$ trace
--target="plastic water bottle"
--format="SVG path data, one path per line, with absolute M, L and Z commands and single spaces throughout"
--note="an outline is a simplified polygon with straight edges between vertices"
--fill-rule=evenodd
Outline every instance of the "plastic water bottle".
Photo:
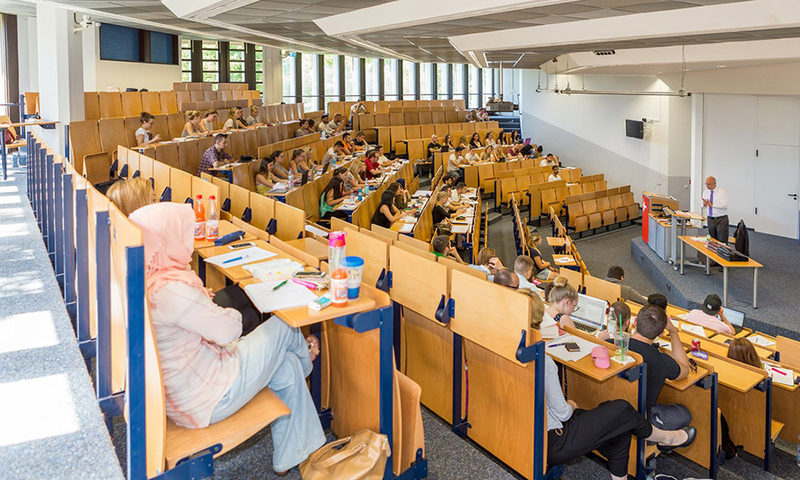
M 328 234 L 329 244 L 329 271 L 333 272 L 339 269 L 341 260 L 346 256 L 345 237 L 345 232 L 341 231 L 333 231 Z
M 288 176 L 288 185 L 290 189 L 293 185 L 294 179 L 294 175 L 292 171 L 290 170 L 289 169 Z
M 205 236 L 206 240 L 210 241 L 217 240 L 219 233 L 219 211 L 216 203 L 216 199 L 214 195 L 209 197 L 209 206 L 208 215 L 205 226 Z
M 606 328 L 611 338 L 613 338 L 616 333 L 617 327 L 617 321 L 614 317 L 614 312 L 611 308 L 606 316 Z
M 203 240 L 205 237 L 205 232 L 206 216 L 205 209 L 203 204 L 202 195 L 197 195 L 194 204 L 195 219 L 194 228 L 194 240 Z

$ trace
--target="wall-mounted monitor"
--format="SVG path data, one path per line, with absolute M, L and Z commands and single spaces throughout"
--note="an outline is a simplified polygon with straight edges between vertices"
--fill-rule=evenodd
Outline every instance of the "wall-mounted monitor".
M 640 121 L 632 120 L 627 119 L 626 122 L 626 136 L 634 138 L 643 139 L 644 135 L 644 122 Z

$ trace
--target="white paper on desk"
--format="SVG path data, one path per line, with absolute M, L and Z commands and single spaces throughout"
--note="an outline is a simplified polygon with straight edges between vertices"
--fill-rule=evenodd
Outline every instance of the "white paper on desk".
M 780 367 L 776 367 L 766 363 L 763 364 L 767 372 L 772 379 L 773 383 L 789 386 L 794 386 L 794 373 L 792 370 Z
M 431 191 L 429 190 L 417 190 L 414 195 L 414 197 L 429 196 L 431 195 Z
M 756 345 L 768 347 L 776 344 L 775 342 L 764 337 L 758 334 L 754 334 L 746 338 L 751 342 Z
M 290 281 L 277 290 L 272 289 L 281 282 L 277 281 L 271 281 L 246 285 L 243 289 L 257 309 L 262 313 L 266 313 L 278 310 L 306 306 L 317 298 L 315 294 L 305 287 Z
M 273 257 L 277 255 L 277 254 L 258 247 L 250 247 L 248 248 L 234 251 L 223 254 L 210 257 L 205 260 L 204 262 L 224 268 L 230 268 Z M 233 261 L 227 261 L 240 257 L 240 259 Z
M 570 263 L 574 262 L 574 259 L 570 257 L 557 257 L 553 260 L 557 263 L 563 264 Z
M 417 220 L 417 218 L 412 215 L 408 215 L 403 218 L 403 222 L 407 224 L 416 224 Z
M 400 233 L 411 233 L 415 227 L 415 223 L 403 223 L 403 224 L 400 228 Z
M 684 321 L 688 319 L 688 312 L 686 313 L 675 315 L 673 317 Z
M 698 236 L 696 237 L 691 237 L 690 236 L 691 240 L 701 242 L 705 242 L 706 238 L 707 237 L 702 237 Z
M 452 230 L 451 228 L 452 233 L 457 234 L 465 234 L 469 231 L 469 226 L 466 224 L 462 224 L 458 225 L 453 225 Z
M 243 268 L 252 274 L 254 277 L 263 281 L 279 281 L 291 278 L 294 273 L 304 269 L 303 265 L 287 258 L 277 259 L 266 262 L 257 263 L 243 266 Z
M 556 357 L 566 362 L 573 361 L 577 361 L 590 354 L 592 349 L 599 344 L 594 343 L 573 335 L 568 334 L 553 339 L 546 343 L 546 352 L 552 356 Z M 562 343 L 573 342 L 579 346 L 580 350 L 575 352 L 568 352 L 565 346 L 563 345 L 552 347 L 550 345 L 562 344 Z
M 658 338 L 654 340 L 654 344 L 655 343 L 661 347 L 667 349 L 667 350 L 671 350 L 672 346 L 671 347 L 671 342 L 661 338 Z
M 612 352 L 609 352 L 609 356 L 610 360 L 622 365 L 627 365 L 627 364 L 635 361 L 635 359 L 630 355 L 626 355 L 625 360 L 626 361 L 620 361 L 619 357 L 616 353 Z
M 686 323 L 681 323 L 680 330 L 688 332 L 700 337 L 706 338 L 705 330 L 702 326 Z
M 275 184 L 269 192 L 272 193 L 285 193 L 288 189 L 288 184 L 280 182 L 279 182 Z

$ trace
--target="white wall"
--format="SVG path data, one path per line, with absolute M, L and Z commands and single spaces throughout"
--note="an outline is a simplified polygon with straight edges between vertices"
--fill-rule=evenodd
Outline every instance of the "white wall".
M 689 99 L 648 96 L 585 95 L 566 95 L 549 92 L 535 93 L 539 79 L 537 70 L 522 70 L 520 103 L 523 137 L 532 137 L 533 143 L 542 144 L 546 153 L 551 152 L 559 156 L 563 164 L 581 167 L 588 174 L 604 172 L 610 187 L 630 184 L 637 199 L 643 190 L 672 194 L 688 205 L 689 195 L 687 186 L 690 173 L 690 149 L 691 103 Z M 590 76 L 583 78 L 575 76 L 569 78 L 571 89 L 604 90 L 669 90 L 665 84 L 654 77 Z M 654 119 L 643 139 L 628 138 L 625 134 L 625 119 Z M 559 75 L 558 83 L 561 90 L 567 86 L 567 78 Z M 555 77 L 549 76 L 549 88 L 555 85 Z M 542 74 L 542 87 L 545 88 L 545 78 Z
M 166 90 L 172 90 L 173 82 L 181 82 L 181 65 L 166 65 L 137 62 L 129 62 L 100 60 L 99 45 L 99 33 L 97 28 L 91 28 L 81 33 L 83 45 L 84 71 L 84 85 L 86 91 L 106 91 L 109 87 L 118 88 L 123 91 L 127 88 L 146 88 L 151 91 Z
M 516 104 L 520 103 L 520 97 L 522 85 L 522 69 L 503 68 L 503 100 L 512 102 Z
M 36 17 L 21 16 L 17 16 L 18 34 L 19 80 L 19 86 L 20 92 L 38 91 L 38 61 Z

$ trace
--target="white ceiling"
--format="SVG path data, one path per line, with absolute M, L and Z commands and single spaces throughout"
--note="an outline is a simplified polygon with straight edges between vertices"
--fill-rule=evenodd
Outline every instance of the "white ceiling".
M 715 50 L 721 59 L 707 58 L 693 60 L 694 68 L 715 68 L 724 57 L 729 64 L 742 66 L 786 61 L 786 56 L 771 59 L 769 39 L 800 38 L 800 11 L 797 0 L 442 0 L 432 3 L 427 0 L 295 0 L 275 1 L 253 0 L 37 0 L 60 4 L 101 21 L 146 27 L 201 38 L 240 40 L 292 50 L 372 57 L 396 57 L 423 62 L 472 63 L 481 66 L 497 66 L 500 61 L 505 67 L 536 68 L 559 56 L 572 54 L 571 62 L 586 72 L 651 74 L 676 68 L 674 59 L 656 55 L 654 62 L 639 63 L 623 54 L 629 50 L 659 52 L 660 48 L 683 45 L 722 45 L 727 48 Z M 36 0 L 12 1 L 0 0 L 0 11 L 26 15 L 34 14 Z M 585 51 L 616 49 L 618 56 L 616 62 L 596 63 Z M 760 42 L 764 55 L 734 56 L 739 42 L 756 43 L 750 50 L 758 51 Z M 793 49 L 790 56 L 800 59 L 800 49 Z M 761 15 L 746 15 L 748 11 L 765 12 Z

